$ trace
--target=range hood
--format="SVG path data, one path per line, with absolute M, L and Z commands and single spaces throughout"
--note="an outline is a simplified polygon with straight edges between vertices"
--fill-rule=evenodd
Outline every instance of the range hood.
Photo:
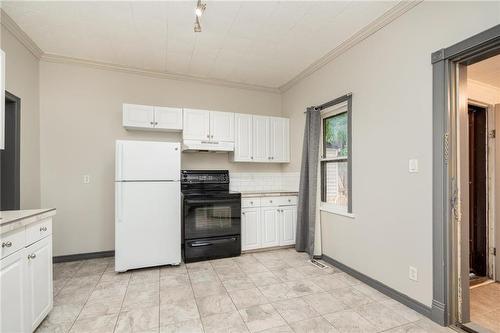
M 183 140 L 182 151 L 187 152 L 227 152 L 234 151 L 234 143 L 232 142 L 207 141 L 197 140 Z

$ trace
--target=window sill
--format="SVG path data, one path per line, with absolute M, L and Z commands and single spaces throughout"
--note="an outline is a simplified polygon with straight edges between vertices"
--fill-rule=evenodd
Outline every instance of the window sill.
M 349 213 L 346 211 L 330 204 L 321 202 L 323 203 L 320 204 L 320 211 L 322 211 L 350 218 L 354 219 L 355 217 L 356 216 L 352 213 Z

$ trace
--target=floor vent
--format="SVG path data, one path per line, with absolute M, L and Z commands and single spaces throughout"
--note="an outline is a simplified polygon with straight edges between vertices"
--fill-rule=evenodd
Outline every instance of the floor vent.
M 312 259 L 311 258 L 310 263 L 321 269 L 322 269 L 329 267 L 320 262 L 314 259 Z

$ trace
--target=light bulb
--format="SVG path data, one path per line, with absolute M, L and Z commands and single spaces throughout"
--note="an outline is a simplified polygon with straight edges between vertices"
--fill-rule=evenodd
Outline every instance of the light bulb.
M 203 9 L 201 7 L 197 7 L 195 10 L 195 13 L 197 17 L 201 17 L 203 13 Z

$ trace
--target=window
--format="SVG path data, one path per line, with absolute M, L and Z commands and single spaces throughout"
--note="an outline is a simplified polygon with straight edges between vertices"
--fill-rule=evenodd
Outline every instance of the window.
M 333 105 L 321 110 L 322 123 L 321 130 L 321 207 L 334 212 L 345 213 L 352 213 L 351 190 L 351 132 L 350 128 L 351 116 L 351 94 L 340 99 Z

